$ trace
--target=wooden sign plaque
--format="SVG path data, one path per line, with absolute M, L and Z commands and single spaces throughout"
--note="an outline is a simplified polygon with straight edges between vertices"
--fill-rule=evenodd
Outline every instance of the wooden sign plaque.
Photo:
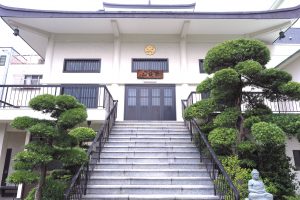
M 138 70 L 137 73 L 137 78 L 140 79 L 163 79 L 163 71 L 159 70 Z

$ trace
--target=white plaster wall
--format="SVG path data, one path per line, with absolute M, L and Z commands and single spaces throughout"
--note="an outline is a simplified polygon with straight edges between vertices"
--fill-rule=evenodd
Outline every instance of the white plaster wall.
M 291 158 L 291 163 L 294 167 L 295 163 L 293 154 L 293 150 L 300 150 L 300 144 L 297 138 L 295 137 L 290 137 L 292 138 L 287 138 L 286 143 L 286 155 Z M 296 175 L 296 181 L 299 182 L 300 180 L 300 171 L 295 171 Z M 297 193 L 300 194 L 300 188 L 298 188 Z
M 9 173 L 13 172 L 13 158 L 16 154 L 18 152 L 22 151 L 24 148 L 26 133 L 20 132 L 8 132 L 6 128 L 7 124 L 3 123 L 0 125 L 1 128 L 0 133 L 3 137 L 3 143 L 1 148 L 2 148 L 0 160 L 0 180 L 2 180 L 3 169 L 5 160 L 6 152 L 8 148 L 12 148 L 12 153 L 10 166 L 9 171 Z
M 287 65 L 286 67 L 282 68 L 282 70 L 286 71 L 292 75 L 293 77 L 293 81 L 300 82 L 300 57 L 298 57 L 295 61 Z
M 113 48 L 113 43 L 91 42 L 82 43 L 78 42 L 56 42 L 54 46 L 54 51 L 53 60 L 50 73 L 49 79 L 45 80 L 49 83 L 66 83 L 89 84 L 95 83 L 99 84 L 103 84 L 110 83 L 113 76 L 112 70 Z M 63 64 L 65 58 L 76 58 L 74 59 L 83 58 L 101 58 L 101 73 L 63 73 Z
M 271 60 L 268 62 L 266 66 L 269 68 L 272 68 L 276 66 L 286 59 L 291 55 L 296 52 L 296 51 L 300 49 L 300 45 L 286 44 L 277 44 L 273 45 L 268 45 L 268 47 L 270 50 L 271 56 Z

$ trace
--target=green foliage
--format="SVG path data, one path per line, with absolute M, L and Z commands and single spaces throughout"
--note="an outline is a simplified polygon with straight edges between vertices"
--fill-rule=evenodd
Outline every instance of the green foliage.
M 231 146 L 236 142 L 237 137 L 237 133 L 236 129 L 230 128 L 216 128 L 210 132 L 208 136 L 208 139 L 212 147 Z
M 278 189 L 277 189 L 276 185 L 267 178 L 266 177 L 263 181 L 265 185 L 266 191 L 272 194 L 274 194 L 278 193 Z
M 25 146 L 25 149 L 29 150 L 27 151 L 29 152 L 33 152 L 44 155 L 50 155 L 54 153 L 54 149 L 50 146 L 39 141 L 33 141 L 31 142 Z
M 256 116 L 250 116 L 250 117 L 244 120 L 244 127 L 250 129 L 251 129 L 252 125 L 256 123 L 261 122 L 261 121 L 260 117 Z
M 33 109 L 38 111 L 49 112 L 50 112 L 55 109 L 56 105 L 55 104 L 55 98 L 57 98 L 53 95 L 47 94 L 43 94 L 45 95 L 40 95 L 34 98 L 29 101 L 29 106 Z
M 244 152 L 243 153 L 247 152 L 252 153 L 255 151 L 256 151 L 256 146 L 253 142 L 249 141 L 242 141 L 244 142 L 240 142 L 237 146 L 237 150 L 240 152 Z
M 249 77 L 251 78 L 255 77 L 258 73 L 262 71 L 264 68 L 259 62 L 252 60 L 245 60 L 247 61 L 240 62 L 234 67 L 237 72 L 243 76 Z
M 268 68 L 270 69 L 264 69 L 264 70 L 260 72 L 260 76 L 257 77 L 260 84 L 264 85 L 264 87 L 268 87 L 274 89 L 274 90 L 278 90 L 277 88 L 281 85 L 286 83 L 292 80 L 292 76 L 288 73 L 284 71 L 278 69 L 272 68 Z
M 251 178 L 251 173 L 250 169 L 242 168 L 240 165 L 240 161 L 237 156 L 230 156 L 221 160 L 222 164 L 236 187 L 240 193 L 240 199 L 243 199 L 247 197 L 248 195 L 248 182 Z
M 270 143 L 277 144 L 283 144 L 285 140 L 285 136 L 284 133 L 281 128 L 276 125 L 276 124 L 264 122 L 260 122 L 255 124 L 251 127 L 251 132 L 254 137 L 255 140 L 258 145 L 262 145 Z
M 213 122 L 216 127 L 223 127 L 234 128 L 236 125 L 237 120 L 240 114 L 241 114 L 239 110 L 236 108 L 226 108 L 225 110 L 218 115 L 217 116 L 214 120 Z
M 66 110 L 78 107 L 78 103 L 79 104 L 75 97 L 68 95 L 59 95 L 61 96 L 57 96 L 55 100 L 56 105 L 61 109 Z
M 196 92 L 199 93 L 206 92 L 210 91 L 212 87 L 211 84 L 212 80 L 211 78 L 207 78 L 199 84 L 196 89 Z
M 296 82 L 295 82 L 289 81 L 291 82 L 288 82 L 279 86 L 279 91 L 285 95 L 289 96 L 290 98 L 298 100 L 300 99 L 300 83 Z
M 71 180 L 72 176 L 72 174 L 69 170 L 61 169 L 55 169 L 57 170 L 52 170 L 50 174 L 50 177 L 57 180 L 61 180 L 66 181 L 66 182 Z
M 272 114 L 270 115 L 265 115 L 262 119 L 267 122 L 273 123 L 280 127 L 286 134 L 287 135 L 294 135 L 294 136 L 300 133 L 300 115 L 298 114 Z
M 36 122 L 37 124 L 37 119 L 26 116 L 22 116 L 24 117 L 17 117 L 12 121 L 11 126 L 18 129 L 24 130 L 29 128 L 35 124 Z
M 78 127 L 74 129 L 73 129 L 69 132 L 69 136 L 70 135 L 75 138 L 78 142 L 78 143 L 87 141 L 91 141 L 95 138 L 96 134 L 96 133 L 93 129 L 85 127 Z
M 22 170 L 18 170 L 9 175 L 9 176 L 7 180 L 10 183 L 16 184 L 25 183 L 30 184 L 35 182 L 39 179 L 39 175 L 35 172 L 28 171 Z
M 57 136 L 58 132 L 58 130 L 54 129 L 56 128 L 46 123 L 38 123 L 32 126 L 27 130 L 31 131 L 29 132 L 34 135 L 44 137 L 42 136 L 53 137 Z
M 258 169 L 261 175 L 264 180 L 267 178 L 276 188 L 277 192 L 272 194 L 276 197 L 274 198 L 282 199 L 282 196 L 286 195 L 290 196 L 294 195 L 295 186 L 292 181 L 296 175 L 291 172 L 292 165 L 291 167 L 290 162 L 290 158 L 286 156 L 285 151 L 285 145 L 275 145 L 270 143 L 263 146 L 259 146 L 258 152 L 258 156 L 256 162 L 258 166 Z
M 297 195 L 293 196 L 284 196 L 284 199 L 287 200 L 300 200 L 300 195 Z
M 79 166 L 88 161 L 88 158 L 86 152 L 81 148 L 72 148 L 68 149 L 62 149 L 58 150 L 60 153 L 60 161 L 62 161 L 63 165 L 67 167 L 74 166 Z
M 57 124 L 58 126 L 64 129 L 68 129 L 74 127 L 75 125 L 85 121 L 87 117 L 87 114 L 85 109 L 83 108 L 72 108 L 74 109 L 67 110 L 60 115 L 58 119 Z
M 245 111 L 244 116 L 247 117 L 256 116 L 260 116 L 272 114 L 272 113 L 271 109 L 267 106 L 263 104 L 257 103 L 259 104 L 255 104 L 252 108 L 251 106 L 248 110 Z
M 233 69 L 229 68 L 227 69 L 223 69 L 216 72 L 213 77 L 211 82 L 211 86 L 214 88 L 225 89 L 233 88 L 237 87 L 240 83 L 240 79 L 239 74 Z
M 48 178 L 47 178 L 45 186 L 43 189 L 43 195 L 42 200 L 60 200 L 64 199 L 64 191 L 66 190 L 67 186 L 67 184 L 66 183 L 61 181 L 62 180 L 56 180 L 50 177 Z M 36 190 L 35 188 L 30 191 L 25 200 L 34 200 L 34 197 Z
M 48 163 L 53 160 L 53 157 L 50 155 L 36 152 L 30 151 L 23 151 L 18 153 L 17 153 L 14 159 L 15 162 L 19 162 L 30 163 L 33 165 L 31 166 L 39 165 L 43 163 L 47 164 Z
M 270 59 L 270 53 L 268 49 L 265 44 L 257 40 L 247 39 L 240 39 L 236 40 L 232 40 L 226 41 L 209 50 L 205 58 L 204 63 L 204 67 L 206 72 L 210 74 L 222 69 L 234 66 L 240 62 L 248 60 L 253 60 L 259 62 L 263 67 Z
M 205 99 L 200 101 L 199 101 L 189 107 L 185 110 L 184 117 L 187 120 L 194 119 L 192 118 L 204 119 L 210 116 L 210 114 L 216 110 L 216 106 L 215 102 L 211 99 Z

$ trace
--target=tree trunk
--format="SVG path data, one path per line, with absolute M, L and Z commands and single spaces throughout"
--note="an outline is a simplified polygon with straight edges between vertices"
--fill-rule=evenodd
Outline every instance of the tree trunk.
M 34 200 L 42 200 L 42 190 L 45 184 L 46 172 L 46 167 L 43 163 L 40 167 L 40 177 L 37 188 L 36 187 L 36 191 Z

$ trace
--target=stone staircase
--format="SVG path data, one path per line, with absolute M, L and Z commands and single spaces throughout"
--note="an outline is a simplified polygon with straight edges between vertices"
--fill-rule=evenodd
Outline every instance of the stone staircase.
M 219 198 L 214 195 L 213 185 L 204 166 L 200 161 L 200 156 L 198 151 L 192 142 L 188 131 L 182 122 L 140 121 L 125 121 L 123 122 L 116 122 L 109 139 L 102 152 L 100 162 L 96 164 L 95 168 L 88 183 L 87 189 L 87 193 L 82 199 L 87 200 L 178 200 L 182 199 L 187 200 L 214 200 Z

